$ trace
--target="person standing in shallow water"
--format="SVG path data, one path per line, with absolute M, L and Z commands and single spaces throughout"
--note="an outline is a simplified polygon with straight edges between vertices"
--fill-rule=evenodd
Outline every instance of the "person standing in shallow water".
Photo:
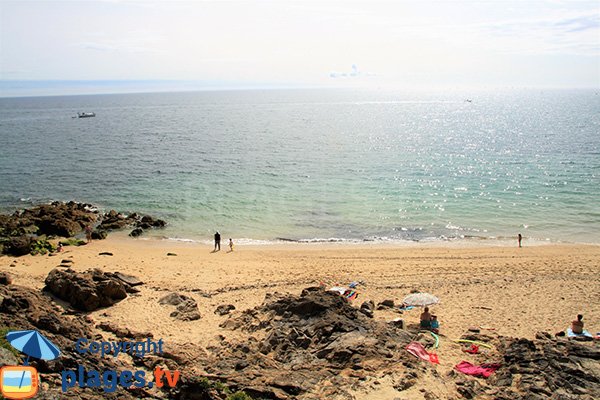
M 214 240 L 215 244 L 214 251 L 220 251 L 220 243 L 221 237 L 219 232 L 217 231 L 214 235 Z
M 518 245 L 521 249 L 522 245 L 521 243 L 522 241 L 522 236 L 519 232 L 518 237 Z

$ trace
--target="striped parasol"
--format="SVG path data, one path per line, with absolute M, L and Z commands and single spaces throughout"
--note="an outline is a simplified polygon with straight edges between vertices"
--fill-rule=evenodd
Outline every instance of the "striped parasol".
M 403 299 L 403 304 L 410 306 L 418 306 L 423 307 L 439 303 L 439 298 L 431 294 L 427 293 L 414 293 L 407 296 Z

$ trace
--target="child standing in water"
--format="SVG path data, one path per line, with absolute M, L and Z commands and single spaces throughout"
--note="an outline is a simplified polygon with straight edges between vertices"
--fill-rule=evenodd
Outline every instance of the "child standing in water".
M 229 242 L 230 252 L 233 252 L 234 246 L 233 242 L 231 238 L 229 238 Z

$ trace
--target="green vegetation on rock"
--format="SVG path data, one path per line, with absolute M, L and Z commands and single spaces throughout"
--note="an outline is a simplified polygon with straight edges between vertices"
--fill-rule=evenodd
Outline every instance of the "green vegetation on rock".
M 44 239 L 37 239 L 31 246 L 31 254 L 34 255 L 39 255 L 37 254 L 43 255 L 48 253 L 49 252 L 53 252 L 57 249 L 56 248 L 52 243 L 48 242 L 48 240 Z
M 6 339 L 6 336 L 9 331 L 13 330 L 7 327 L 0 327 L 0 347 L 4 348 L 8 350 L 18 358 L 20 359 L 21 356 L 19 352 L 12 346 L 10 344 Z
M 61 240 L 60 243 L 64 246 L 81 246 L 86 244 L 86 241 L 80 239 L 70 238 L 69 239 Z

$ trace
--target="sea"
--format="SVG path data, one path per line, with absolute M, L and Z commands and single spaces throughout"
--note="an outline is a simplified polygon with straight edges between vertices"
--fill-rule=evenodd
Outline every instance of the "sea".
M 166 93 L 114 94 L 0 98 L 0 211 L 7 212 L 54 200 L 89 202 L 104 210 L 145 213 L 167 220 L 167 229 L 147 232 L 146 236 L 173 240 L 209 242 L 215 230 L 239 243 L 267 244 L 281 242 L 439 242 L 516 243 L 517 233 L 536 243 L 600 243 L 600 95 L 598 90 L 537 89 L 408 91 L 380 89 L 275 89 L 267 90 L 224 90 Z M 95 112 L 94 118 L 75 118 L 78 112 Z

